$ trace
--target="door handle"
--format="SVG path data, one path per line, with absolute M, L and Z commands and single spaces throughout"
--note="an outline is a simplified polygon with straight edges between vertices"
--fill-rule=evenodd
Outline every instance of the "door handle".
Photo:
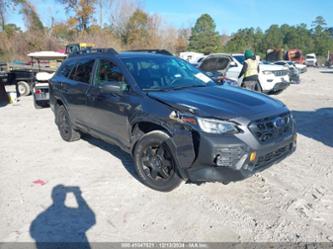
M 100 101 L 104 99 L 104 96 L 100 94 L 90 94 L 86 96 L 91 99 L 93 101 Z

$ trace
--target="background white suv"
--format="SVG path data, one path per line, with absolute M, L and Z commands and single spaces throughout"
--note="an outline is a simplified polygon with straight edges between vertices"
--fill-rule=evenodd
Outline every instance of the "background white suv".
M 217 53 L 215 54 L 211 54 L 202 60 L 197 67 L 208 74 L 209 76 L 210 74 L 214 75 L 219 74 L 237 82 L 240 87 L 243 78 L 237 79 L 240 73 L 245 59 L 243 54 L 235 54 Z M 268 65 L 260 63 L 259 68 L 259 82 L 263 93 L 273 93 L 280 92 L 289 86 L 290 82 L 289 74 L 289 70 L 283 66 L 277 65 Z
M 263 92 L 268 93 L 273 93 L 280 92 L 289 86 L 290 82 L 289 74 L 289 70 L 283 66 L 278 65 L 274 65 L 259 63 L 259 82 L 261 86 Z M 243 64 L 245 59 L 243 54 L 232 54 L 232 58 L 236 65 L 229 68 L 226 72 L 226 77 L 233 79 L 238 80 L 238 76 L 241 71 Z M 242 79 L 238 82 L 241 83 Z

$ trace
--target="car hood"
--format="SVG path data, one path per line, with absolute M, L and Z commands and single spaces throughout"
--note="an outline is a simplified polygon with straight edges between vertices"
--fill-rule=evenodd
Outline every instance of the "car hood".
M 225 119 L 239 119 L 237 118 L 252 120 L 278 114 L 279 114 L 288 110 L 283 103 L 279 101 L 262 94 L 242 89 L 237 87 L 225 86 L 208 86 L 206 87 L 201 87 L 178 90 L 163 92 L 152 92 L 148 93 L 148 96 L 181 111 L 191 112 L 198 116 Z
M 285 66 L 280 65 L 266 64 L 260 64 L 260 70 L 263 71 L 273 71 L 286 70 Z
M 306 65 L 297 63 L 295 64 L 296 68 L 303 68 L 301 69 L 306 68 Z

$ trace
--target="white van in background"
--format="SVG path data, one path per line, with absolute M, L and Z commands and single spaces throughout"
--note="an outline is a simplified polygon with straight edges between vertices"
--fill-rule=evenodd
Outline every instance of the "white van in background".
M 179 56 L 182 59 L 187 61 L 192 64 L 196 64 L 200 61 L 199 60 L 206 56 L 202 53 L 192 52 L 181 52 Z
M 314 53 L 309 53 L 311 54 L 306 54 L 305 60 L 305 64 L 308 66 L 314 66 L 314 67 L 318 66 L 317 57 L 316 59 L 316 54 Z

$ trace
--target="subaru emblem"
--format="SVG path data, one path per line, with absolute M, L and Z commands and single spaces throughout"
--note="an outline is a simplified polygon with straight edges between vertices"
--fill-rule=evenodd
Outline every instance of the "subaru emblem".
M 285 126 L 286 124 L 286 123 L 285 119 L 284 119 L 280 117 L 279 117 L 275 119 L 273 123 L 276 128 L 281 128 Z

